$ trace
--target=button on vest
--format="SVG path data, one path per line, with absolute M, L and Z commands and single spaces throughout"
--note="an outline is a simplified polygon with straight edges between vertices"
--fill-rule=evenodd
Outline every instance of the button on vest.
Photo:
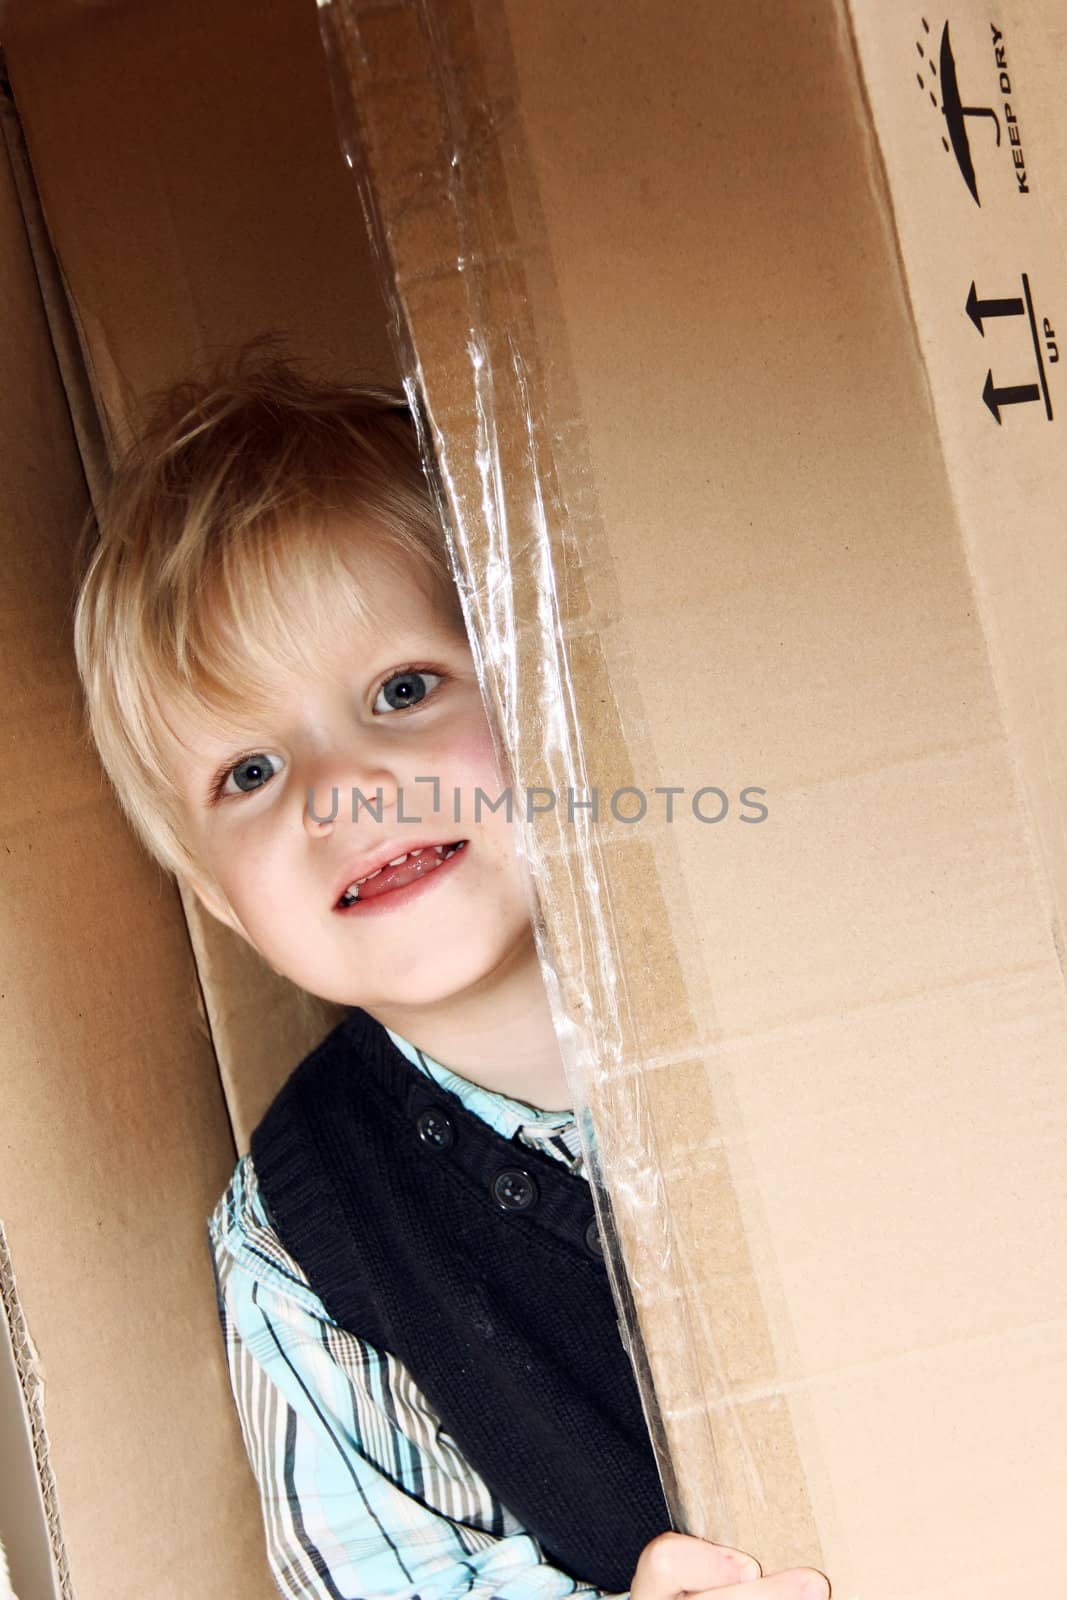
M 526 1211 L 535 1206 L 538 1199 L 538 1191 L 536 1182 L 528 1173 L 520 1169 L 510 1168 L 499 1172 L 493 1180 L 492 1192 L 499 1205 L 505 1210 Z
M 447 1113 L 438 1108 L 432 1107 L 420 1113 L 416 1121 L 419 1136 L 425 1144 L 437 1149 L 448 1149 L 454 1141 L 454 1126 Z

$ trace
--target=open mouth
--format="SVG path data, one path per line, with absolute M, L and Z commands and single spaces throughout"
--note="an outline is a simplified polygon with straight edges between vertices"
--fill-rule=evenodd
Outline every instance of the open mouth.
M 441 869 L 443 865 L 464 849 L 467 840 L 460 840 L 445 844 L 425 846 L 406 853 L 350 884 L 337 902 L 337 909 L 343 910 L 355 905 L 377 899 L 405 888 Z

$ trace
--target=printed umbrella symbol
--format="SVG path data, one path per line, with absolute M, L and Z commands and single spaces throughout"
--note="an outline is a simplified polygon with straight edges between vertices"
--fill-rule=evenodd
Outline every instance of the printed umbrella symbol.
M 983 116 L 991 118 L 996 126 L 996 140 L 998 147 L 1001 139 L 999 120 L 991 107 L 966 107 L 962 104 L 959 90 L 956 65 L 950 45 L 949 26 L 946 21 L 941 37 L 939 62 L 942 96 L 942 108 L 954 153 L 962 175 L 976 203 L 980 205 L 975 171 L 971 155 L 965 121 L 967 116 Z

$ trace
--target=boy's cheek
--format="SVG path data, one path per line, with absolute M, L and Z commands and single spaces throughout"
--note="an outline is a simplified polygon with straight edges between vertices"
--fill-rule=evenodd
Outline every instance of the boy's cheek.
M 276 875 L 271 872 L 269 863 L 261 859 L 243 859 L 237 872 L 217 874 L 211 860 L 205 861 L 203 873 L 184 880 L 212 916 L 251 943 L 255 942 L 245 924 L 249 918 L 243 914 L 248 911 L 253 919 L 262 914 L 269 918 L 277 914 L 277 908 L 271 908 L 271 884 L 277 884 Z M 279 886 L 275 895 L 284 910 L 286 891 Z
M 486 722 L 464 734 L 452 745 L 448 753 L 449 763 L 457 774 L 455 782 L 473 791 L 476 786 L 491 792 L 493 798 L 507 784 L 498 765 L 492 733 Z

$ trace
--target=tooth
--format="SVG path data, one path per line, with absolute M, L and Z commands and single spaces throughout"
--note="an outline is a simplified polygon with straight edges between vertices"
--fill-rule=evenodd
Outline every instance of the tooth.
M 419 857 L 432 849 L 438 859 L 445 859 L 462 846 L 458 844 L 419 847 L 385 864 L 388 868 L 403 865 L 407 860 Z M 385 868 L 380 867 L 353 882 L 344 894 L 358 897 L 358 888 L 379 875 Z

